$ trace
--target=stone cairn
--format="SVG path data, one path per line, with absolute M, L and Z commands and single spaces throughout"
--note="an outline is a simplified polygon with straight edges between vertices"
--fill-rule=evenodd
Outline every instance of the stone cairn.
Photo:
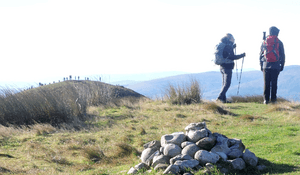
M 229 174 L 231 170 L 239 171 L 245 169 L 248 165 L 260 171 L 266 168 L 264 165 L 258 165 L 258 158 L 250 151 L 246 148 L 240 139 L 230 139 L 223 135 L 218 133 L 213 133 L 207 129 L 205 122 L 200 122 L 198 123 L 192 123 L 185 127 L 186 133 L 182 132 L 178 132 L 162 136 L 160 141 L 152 141 L 144 145 L 144 149 L 141 155 L 141 162 L 127 172 L 127 174 L 136 174 L 139 172 L 147 170 L 151 173 L 151 167 L 155 170 L 164 170 L 163 174 L 180 174 L 189 175 L 202 170 L 208 173 L 216 166 L 222 174 Z

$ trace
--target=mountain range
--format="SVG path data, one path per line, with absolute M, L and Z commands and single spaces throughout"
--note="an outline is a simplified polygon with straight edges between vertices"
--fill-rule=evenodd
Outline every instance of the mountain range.
M 184 74 L 162 78 L 155 79 L 147 81 L 138 82 L 130 84 L 124 86 L 150 98 L 157 98 L 161 97 L 165 94 L 165 90 L 171 85 L 177 86 L 186 85 L 193 79 L 197 80 L 200 84 L 203 99 L 210 100 L 216 99 L 220 91 L 222 84 L 222 77 L 220 71 L 212 71 L 200 73 Z M 254 71 L 248 71 L 242 72 L 238 72 L 238 74 L 234 71 L 232 78 L 232 82 L 230 87 L 227 93 L 227 97 L 234 96 L 245 96 L 262 95 L 263 91 L 263 72 L 256 70 Z M 291 66 L 286 66 L 284 70 L 280 74 L 278 80 L 278 89 L 277 93 L 278 97 L 282 97 L 289 100 L 296 101 L 300 100 L 300 65 L 293 65 Z M 238 90 L 240 92 L 237 94 Z

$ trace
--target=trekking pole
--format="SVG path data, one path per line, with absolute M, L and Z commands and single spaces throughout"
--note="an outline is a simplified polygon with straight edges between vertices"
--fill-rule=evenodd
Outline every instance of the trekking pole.
M 238 61 L 236 59 L 236 70 L 237 82 L 238 80 L 238 68 L 237 63 Z M 234 48 L 234 53 L 235 51 L 234 55 L 236 55 L 236 48 Z
M 242 72 L 244 60 L 244 57 L 243 57 L 241 69 L 239 83 L 238 87 L 237 96 L 239 94 L 240 82 L 241 82 Z

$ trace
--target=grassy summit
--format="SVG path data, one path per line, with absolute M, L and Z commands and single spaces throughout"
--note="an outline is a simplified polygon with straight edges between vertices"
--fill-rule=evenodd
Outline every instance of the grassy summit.
M 10 124 L 24 125 L 22 124 L 31 124 L 36 122 L 41 123 L 48 123 L 55 125 L 64 122 L 70 122 L 77 118 L 82 119 L 86 114 L 86 110 L 88 106 L 96 106 L 96 105 L 113 103 L 117 104 L 122 99 L 129 97 L 133 100 L 143 98 L 143 96 L 129 89 L 119 86 L 115 86 L 101 82 L 91 81 L 66 81 L 63 82 L 39 87 L 25 91 L 20 91 L 17 89 L 0 89 L 1 93 L 0 100 L 0 124 L 7 126 Z

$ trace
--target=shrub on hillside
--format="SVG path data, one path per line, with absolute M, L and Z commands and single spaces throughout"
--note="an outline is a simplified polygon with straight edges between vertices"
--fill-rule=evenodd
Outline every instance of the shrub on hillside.
M 83 117 L 84 113 L 85 113 L 87 104 L 86 101 L 81 99 L 80 96 L 74 86 L 67 84 L 67 85 L 56 89 L 44 88 L 38 88 L 31 90 L 20 92 L 16 89 L 9 88 L 1 89 L 0 102 L 0 124 L 5 125 L 13 124 L 20 125 L 25 125 L 32 124 L 36 122 L 41 123 L 46 123 L 57 124 L 62 122 L 66 122 L 70 120 L 75 116 L 79 117 Z
M 40 87 L 25 91 L 14 88 L 0 88 L 0 125 L 7 126 L 11 124 L 20 125 L 27 125 L 37 123 L 49 123 L 52 125 L 59 125 L 62 123 L 72 123 L 79 120 L 83 121 L 86 116 L 86 111 L 88 106 L 94 106 L 112 104 L 116 105 L 126 103 L 122 101 L 125 97 L 133 97 L 126 101 L 134 103 L 135 99 L 139 99 L 141 95 L 127 89 L 103 83 L 83 81 L 81 82 L 64 82 L 59 84 Z
M 196 103 L 200 103 L 201 101 L 202 94 L 201 93 L 200 85 L 198 81 L 199 80 L 191 79 L 189 83 L 175 86 L 170 84 L 166 90 L 165 95 L 165 99 L 169 101 L 173 104 L 179 105 Z

